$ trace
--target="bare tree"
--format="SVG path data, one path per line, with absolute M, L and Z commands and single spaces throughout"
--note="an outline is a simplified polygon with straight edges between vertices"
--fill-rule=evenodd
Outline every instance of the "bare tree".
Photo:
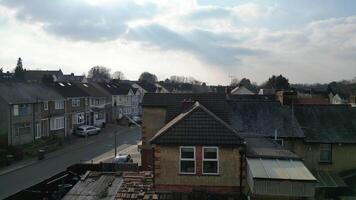
M 113 79 L 124 80 L 125 78 L 124 73 L 123 73 L 120 71 L 115 71 L 112 76 Z
M 102 66 L 95 66 L 91 68 L 88 73 L 88 77 L 93 79 L 95 81 L 100 81 L 109 80 L 111 76 L 110 73 L 110 69 L 106 67 Z

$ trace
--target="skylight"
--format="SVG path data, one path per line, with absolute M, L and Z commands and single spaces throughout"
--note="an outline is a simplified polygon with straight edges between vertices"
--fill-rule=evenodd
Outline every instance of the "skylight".
M 60 86 L 64 87 L 66 86 L 62 83 L 59 83 Z
M 111 86 L 107 84 L 107 87 L 110 88 L 111 88 Z
M 84 83 L 83 85 L 84 87 L 88 87 L 88 85 Z
M 70 86 L 71 86 L 71 83 L 68 82 L 67 84 Z

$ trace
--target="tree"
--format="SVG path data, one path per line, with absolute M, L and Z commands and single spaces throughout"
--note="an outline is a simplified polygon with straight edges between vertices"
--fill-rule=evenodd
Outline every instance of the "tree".
M 20 80 L 24 80 L 25 78 L 25 70 L 23 68 L 22 61 L 21 57 L 19 58 L 18 59 L 17 64 L 15 69 L 14 72 L 14 77 Z
M 2 75 L 3 71 L 3 68 L 0 68 L 0 72 Z
M 54 79 L 52 75 L 46 74 L 48 75 L 44 75 L 42 78 L 42 82 L 45 83 L 53 83 L 54 81 Z
M 273 76 L 268 79 L 268 80 L 262 87 L 268 88 L 272 88 L 278 90 L 288 90 L 290 89 L 290 85 L 289 80 L 281 75 L 277 76 L 273 75 Z
M 140 75 L 139 80 L 139 82 L 144 82 L 153 83 L 157 82 L 157 76 L 148 72 L 144 72 Z
M 91 68 L 88 73 L 88 77 L 93 79 L 93 81 L 102 81 L 109 80 L 111 76 L 110 75 L 110 69 L 106 67 L 102 66 L 95 66 Z
M 117 71 L 113 73 L 112 77 L 113 79 L 124 80 L 125 78 L 124 74 L 120 71 Z
M 232 78 L 231 81 L 230 86 L 235 87 L 237 87 L 240 81 L 238 81 L 240 80 L 236 78 Z

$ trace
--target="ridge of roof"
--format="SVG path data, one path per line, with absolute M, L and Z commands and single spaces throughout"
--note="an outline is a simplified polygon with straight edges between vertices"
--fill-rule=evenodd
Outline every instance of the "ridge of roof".
M 158 139 L 162 136 L 168 131 L 180 122 L 188 117 L 193 113 L 199 108 L 201 109 L 207 114 L 226 128 L 237 136 L 241 141 L 243 140 L 236 130 L 231 127 L 225 122 L 217 116 L 204 106 L 197 101 L 194 104 L 188 111 L 181 113 L 170 121 L 157 132 L 150 140 L 150 142 L 153 142 Z

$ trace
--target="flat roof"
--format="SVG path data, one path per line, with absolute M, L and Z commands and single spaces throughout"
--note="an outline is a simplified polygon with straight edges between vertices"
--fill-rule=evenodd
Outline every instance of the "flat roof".
M 312 174 L 305 166 L 302 161 L 294 160 L 284 160 L 274 159 L 252 158 L 247 158 L 247 163 L 250 171 L 254 179 L 273 179 L 303 181 L 316 181 L 316 178 Z

